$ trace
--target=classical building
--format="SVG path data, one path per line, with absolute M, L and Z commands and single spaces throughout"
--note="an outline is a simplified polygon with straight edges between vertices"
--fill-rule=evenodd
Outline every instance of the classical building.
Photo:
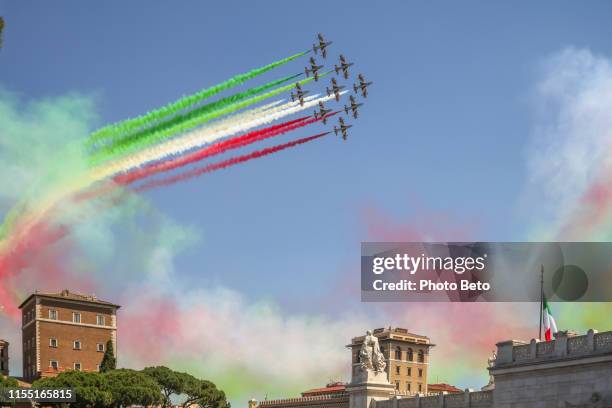
M 529 342 L 514 340 L 504 341 L 497 344 L 497 351 L 489 361 L 491 380 L 484 391 L 466 391 L 462 393 L 443 394 L 436 396 L 408 398 L 379 398 L 371 408 L 414 408 L 437 407 L 472 408 L 607 408 L 612 407 L 612 331 L 600 333 L 590 329 L 584 336 L 562 331 L 556 334 L 555 339 L 547 342 L 533 339 Z
M 249 408 L 478 408 L 612 408 L 612 331 L 600 333 L 590 329 L 584 336 L 562 331 L 557 333 L 554 340 L 546 342 L 533 339 L 529 342 L 511 340 L 498 343 L 496 353 L 488 360 L 488 370 L 492 377 L 482 391 L 466 390 L 458 393 L 456 388 L 445 384 L 439 395 L 401 395 L 388 380 L 393 370 L 381 373 L 380 368 L 394 366 L 382 364 L 383 339 L 368 331 L 366 335 L 352 340 L 359 342 L 360 338 L 363 345 L 355 348 L 351 342 L 351 349 L 357 352 L 357 365 L 353 353 L 352 378 L 349 384 L 330 384 L 326 387 L 305 392 L 302 397 L 258 402 L 254 400 L 249 401 Z
M 0 375 L 9 376 L 9 342 L 0 338 Z
M 71 292 L 67 290 L 57 293 L 43 293 L 37 292 L 27 297 L 19 307 L 22 311 L 23 375 L 25 380 L 31 382 L 40 377 L 57 375 L 57 373 L 68 370 L 98 371 L 108 339 L 112 341 L 116 354 L 116 312 L 120 306 L 91 296 Z
M 407 329 L 388 327 L 373 330 L 373 335 L 378 338 L 381 350 L 386 362 L 386 370 L 389 381 L 396 389 L 401 394 L 413 395 L 417 393 L 427 394 L 428 390 L 428 384 L 427 380 L 429 361 L 429 349 L 434 346 L 426 336 L 410 333 Z M 347 345 L 352 351 L 352 365 L 353 375 L 359 368 L 359 352 L 365 336 L 360 336 L 352 339 L 351 344 Z

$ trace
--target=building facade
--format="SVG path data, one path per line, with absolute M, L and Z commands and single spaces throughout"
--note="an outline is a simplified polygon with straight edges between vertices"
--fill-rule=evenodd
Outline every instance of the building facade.
M 9 376 L 9 342 L 0 338 L 0 375 Z
M 379 393 L 374 399 L 359 398 L 359 393 L 370 392 L 367 388 L 377 384 L 353 384 L 356 375 L 353 369 L 353 381 L 349 384 L 330 384 L 325 388 L 306 391 L 301 398 L 292 398 L 258 402 L 254 400 L 249 401 L 249 408 L 612 408 L 612 331 L 600 333 L 590 330 L 584 335 L 562 332 L 557 333 L 554 340 L 545 342 L 533 339 L 529 342 L 514 340 L 504 341 L 497 344 L 497 352 L 489 361 L 490 383 L 481 391 L 466 390 L 462 392 L 452 386 L 434 387 L 441 393 L 428 396 L 424 393 L 408 396 L 398 392 L 390 384 L 385 396 Z M 352 342 L 349 346 L 354 350 Z
M 598 333 L 594 330 L 589 330 L 584 336 L 566 332 L 558 332 L 553 341 L 541 341 L 533 339 L 529 342 L 511 340 L 498 343 L 495 358 L 490 359 L 489 368 L 492 380 L 485 391 L 475 391 L 467 390 L 462 393 L 451 393 L 425 397 L 403 398 L 397 396 L 376 401 L 373 408 L 419 408 L 438 407 L 473 408 L 612 408 L 612 331 Z
M 427 394 L 428 390 L 428 383 L 429 351 L 434 345 L 427 336 L 414 334 L 403 328 L 386 327 L 373 330 L 373 335 L 378 338 L 381 350 L 386 360 L 386 370 L 390 384 L 395 386 L 397 392 L 402 394 L 413 395 L 418 393 Z M 348 346 L 352 351 L 352 365 L 353 375 L 359 368 L 359 352 L 365 336 L 354 337 Z
M 116 354 L 116 313 L 120 306 L 91 296 L 71 292 L 67 290 L 57 293 L 33 293 L 19 306 L 22 312 L 23 375 L 25 380 L 31 382 L 41 377 L 52 376 L 67 370 L 98 371 L 105 351 L 107 341 L 112 341 Z

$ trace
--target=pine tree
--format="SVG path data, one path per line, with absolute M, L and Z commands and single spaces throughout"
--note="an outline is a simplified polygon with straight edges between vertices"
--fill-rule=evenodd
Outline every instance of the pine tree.
M 112 340 L 108 340 L 106 344 L 106 349 L 102 361 L 100 365 L 100 372 L 105 372 L 116 369 L 116 359 L 114 353 Z

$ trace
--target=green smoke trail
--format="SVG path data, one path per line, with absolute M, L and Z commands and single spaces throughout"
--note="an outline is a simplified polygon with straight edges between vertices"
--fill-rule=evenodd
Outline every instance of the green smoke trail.
M 137 141 L 145 138 L 154 133 L 158 133 L 169 134 L 179 124 L 203 115 L 223 108 L 227 106 L 241 101 L 294 79 L 303 74 L 295 74 L 265 84 L 221 99 L 217 101 L 204 105 L 186 113 L 177 115 L 163 122 L 154 125 L 145 129 L 132 133 L 113 143 L 101 147 L 98 152 L 92 154 L 93 161 L 101 159 L 109 158 L 119 151 L 131 150 L 125 147 L 132 144 Z
M 152 111 L 140 116 L 103 127 L 92 133 L 86 143 L 90 148 L 98 143 L 108 139 L 114 140 L 119 138 L 126 133 L 130 133 L 151 123 L 173 115 L 180 111 L 188 108 L 220 92 L 241 84 L 246 81 L 298 58 L 306 54 L 308 52 L 302 52 L 245 73 L 237 75 L 225 81 L 214 86 L 200 91 L 194 94 L 186 96 L 161 108 Z
M 293 83 L 272 90 L 260 95 L 254 96 L 242 101 L 230 104 L 210 112 L 205 113 L 185 121 L 180 122 L 171 127 L 149 133 L 143 136 L 139 139 L 125 146 L 119 146 L 114 149 L 103 156 L 98 156 L 94 161 L 94 165 L 99 163 L 151 145 L 159 142 L 167 138 L 189 130 L 209 121 L 234 112 L 252 105 L 290 90 L 296 85 Z M 295 82 L 303 85 L 315 80 L 311 77 Z M 320 78 L 328 75 L 331 71 L 319 75 Z

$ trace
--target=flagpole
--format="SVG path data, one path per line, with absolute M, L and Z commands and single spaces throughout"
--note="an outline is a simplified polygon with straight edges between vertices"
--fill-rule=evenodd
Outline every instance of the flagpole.
M 543 298 L 544 294 L 543 290 L 544 280 L 544 268 L 542 263 L 541 268 L 541 277 L 540 304 L 540 309 L 539 330 L 539 340 L 541 340 L 542 336 L 542 330 L 543 310 Z

